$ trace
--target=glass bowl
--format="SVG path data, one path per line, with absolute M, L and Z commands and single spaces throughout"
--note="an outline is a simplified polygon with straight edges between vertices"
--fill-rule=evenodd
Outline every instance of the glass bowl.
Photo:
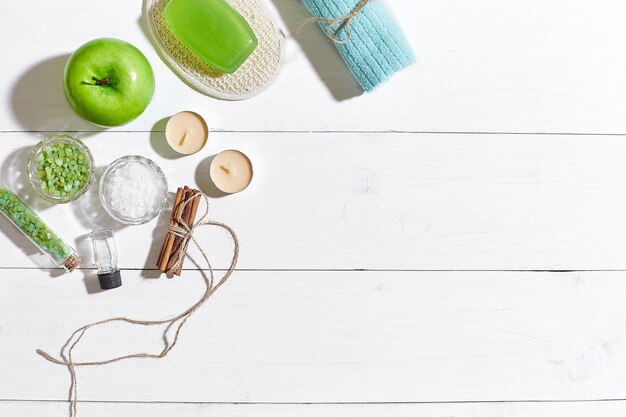
M 94 181 L 94 169 L 95 163 L 92 154 L 87 146 L 83 142 L 76 138 L 65 135 L 55 135 L 44 139 L 34 146 L 29 155 L 27 165 L 28 178 L 30 183 L 33 188 L 43 199 L 56 204 L 64 204 L 75 200 L 82 196 L 90 187 Z M 58 144 L 59 143 L 67 144 L 75 146 L 86 159 L 89 165 L 88 170 L 88 177 L 84 184 L 70 195 L 63 196 L 54 194 L 46 188 L 43 180 L 38 176 L 40 155 L 42 155 L 47 147 Z
M 100 180 L 99 187 L 100 200 L 104 208 L 111 217 L 124 224 L 137 225 L 146 223 L 158 216 L 165 206 L 168 193 L 168 185 L 165 175 L 159 166 L 150 159 L 136 155 L 129 155 L 116 160 L 107 167 Z

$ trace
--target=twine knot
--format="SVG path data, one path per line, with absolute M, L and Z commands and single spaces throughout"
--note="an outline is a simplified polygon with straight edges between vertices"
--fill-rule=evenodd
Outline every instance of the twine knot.
M 171 269 L 175 271 L 182 263 L 185 257 L 190 242 L 193 240 L 200 251 L 205 258 L 207 258 L 201 246 L 197 243 L 193 237 L 194 232 L 198 227 L 209 223 L 205 221 L 205 219 L 208 213 L 208 199 L 206 195 L 202 193 L 199 193 L 194 195 L 186 201 L 177 206 L 174 216 L 175 222 L 169 223 L 167 227 L 167 233 L 170 233 L 178 237 L 182 238 L 181 246 L 178 252 L 176 260 Z M 207 210 L 201 218 L 193 224 L 189 225 L 183 220 L 183 215 L 185 207 L 195 199 L 202 197 L 205 199 Z
M 327 37 L 332 40 L 336 44 L 344 44 L 350 41 L 351 37 L 351 27 L 352 21 L 363 9 L 367 5 L 376 0 L 360 0 L 359 2 L 352 11 L 343 16 L 335 18 L 313 17 L 303 21 L 298 28 L 297 33 L 299 35 L 303 27 L 311 23 L 326 23 L 327 25 L 324 31 Z M 346 33 L 345 38 L 341 39 L 340 34 L 344 29 Z

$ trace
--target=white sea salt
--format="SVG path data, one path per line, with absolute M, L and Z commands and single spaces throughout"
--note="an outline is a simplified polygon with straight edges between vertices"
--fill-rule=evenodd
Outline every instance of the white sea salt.
M 148 220 L 153 217 L 162 209 L 164 202 L 163 197 L 167 186 L 163 180 L 162 174 L 156 166 L 141 158 L 129 158 L 113 168 L 105 178 L 103 186 L 103 196 L 109 209 L 118 217 L 134 221 Z

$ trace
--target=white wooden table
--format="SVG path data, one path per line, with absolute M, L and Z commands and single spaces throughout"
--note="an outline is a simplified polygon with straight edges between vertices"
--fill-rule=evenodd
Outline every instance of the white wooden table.
M 274 86 L 256 99 L 235 103 L 212 100 L 186 87 L 162 62 L 149 42 L 139 0 L 4 1 L 2 5 L 0 91 L 5 104 L 0 114 L 1 182 L 32 198 L 23 174 L 24 159 L 30 147 L 50 132 L 73 131 L 88 143 L 100 168 L 125 154 L 142 154 L 156 161 L 166 171 L 171 187 L 206 184 L 207 158 L 224 149 L 237 147 L 250 155 L 257 174 L 246 192 L 210 201 L 213 217 L 233 225 L 242 240 L 241 259 L 234 277 L 189 322 L 179 346 L 163 361 L 135 361 L 79 371 L 80 414 L 91 417 L 372 416 L 623 416 L 626 411 L 626 282 L 626 3 L 622 0 L 534 0 L 521 2 L 486 0 L 397 0 L 390 3 L 413 45 L 419 62 L 373 94 L 362 96 L 333 48 L 313 26 L 295 38 L 296 27 L 307 15 L 297 0 L 273 0 L 276 14 L 287 35 L 285 68 Z M 7 221 L 0 222 L 0 416 L 59 417 L 67 414 L 68 371 L 36 356 L 36 347 L 56 353 L 74 329 L 89 322 L 120 314 L 143 318 L 164 318 L 192 304 L 202 287 L 198 271 L 187 270 L 179 280 L 156 279 L 155 262 L 166 216 L 142 226 L 122 227 L 105 216 L 94 192 L 72 204 L 52 207 L 31 199 L 45 220 L 74 242 L 86 257 L 84 269 L 61 277 Z M 120 37 L 138 46 L 153 64 L 158 84 L 152 104 L 141 117 L 124 128 L 99 131 L 79 119 L 68 107 L 62 93 L 61 72 L 68 55 L 83 42 L 102 36 Z M 174 160 L 163 146 L 164 119 L 183 108 L 203 113 L 212 128 L 209 144 L 201 154 Z M 114 227 L 125 281 L 121 289 L 99 293 L 85 235 L 93 228 Z M 94 332 L 76 355 L 84 359 L 161 347 L 161 331 L 134 331 L 119 325 Z M 230 248 L 224 233 L 200 232 L 217 267 L 226 267 Z

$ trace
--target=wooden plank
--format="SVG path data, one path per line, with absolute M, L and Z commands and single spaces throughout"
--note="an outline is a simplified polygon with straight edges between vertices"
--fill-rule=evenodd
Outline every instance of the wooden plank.
M 457 404 L 332 404 L 325 405 L 305 404 L 133 404 L 88 403 L 80 405 L 81 413 L 95 417 L 108 417 L 112 415 L 131 415 L 135 417 L 211 417 L 217 415 L 224 417 L 239 417 L 243 415 L 253 415 L 259 417 L 290 417 L 294 416 L 309 417 L 378 417 L 382 415 L 389 417 L 473 417 L 477 416 L 486 417 L 553 417 L 557 416 L 580 417 L 600 414 L 604 417 L 622 417 L 626 409 L 624 401 L 595 403 L 491 403 Z M 65 417 L 67 413 L 66 405 L 59 403 L 33 402 L 14 402 L 4 403 L 0 402 L 0 413 L 16 417 Z
M 129 6 L 126 0 L 99 2 L 68 0 L 54 4 L 41 0 L 7 2 L 2 9 L 6 18 L 0 28 L 0 37 L 12 40 L 5 44 L 0 71 L 0 97 L 9 109 L 0 114 L 0 130 L 58 130 L 95 129 L 75 116 L 64 101 L 60 80 L 65 60 L 80 44 L 97 37 L 110 36 L 123 38 L 137 45 L 153 64 L 158 85 L 153 103 L 140 119 L 122 128 L 128 130 L 162 130 L 161 119 L 183 109 L 199 111 L 206 116 L 211 127 L 232 130 L 366 130 L 626 133 L 626 81 L 626 57 L 622 52 L 626 34 L 623 18 L 626 14 L 626 3 L 620 0 L 595 0 L 529 1 L 513 6 L 507 2 L 450 0 L 432 1 L 396 0 L 392 7 L 415 50 L 417 63 L 374 94 L 355 97 L 359 90 L 334 48 L 313 25 L 296 37 L 296 29 L 308 15 L 298 1 L 289 0 L 266 1 L 287 34 L 285 66 L 275 86 L 258 98 L 240 103 L 227 103 L 207 98 L 185 86 L 159 58 L 146 35 L 139 1 Z M 72 21 L 61 29 L 58 22 L 66 22 L 69 15 Z
M 626 153 L 624 137 L 493 135 L 345 134 L 213 134 L 206 151 L 180 160 L 162 156 L 162 134 L 109 132 L 86 138 L 100 169 L 121 155 L 139 153 L 155 160 L 166 171 L 171 191 L 182 184 L 207 186 L 208 157 L 223 149 L 238 148 L 248 153 L 254 162 L 256 175 L 249 189 L 237 195 L 211 199 L 212 218 L 230 223 L 238 232 L 242 242 L 241 269 L 391 269 L 395 270 L 468 269 L 492 270 L 497 269 L 626 269 L 622 248 L 626 247 Z M 112 221 L 102 210 L 95 187 L 85 198 L 71 204 L 53 207 L 32 199 L 44 219 L 78 246 L 87 266 L 91 264 L 91 250 L 85 236 L 93 228 L 112 227 L 116 230 L 121 264 L 127 268 L 153 268 L 169 214 L 143 226 L 125 227 Z M 4 182 L 32 197 L 24 173 L 25 157 L 38 135 L 10 133 L 0 134 L 6 154 L 1 171 Z M 1 242 L 0 265 L 6 267 L 50 266 L 39 259 L 28 259 L 36 251 L 7 221 L 0 219 Z M 225 233 L 202 229 L 198 235 L 209 249 L 216 267 L 226 267 L 230 249 Z
M 594 400 L 626 397 L 625 303 L 626 283 L 622 272 L 584 273 L 479 272 L 246 272 L 240 271 L 188 323 L 179 346 L 164 361 L 131 361 L 95 369 L 79 369 L 81 399 L 95 401 L 235 402 L 405 402 L 555 400 Z M 75 328 L 89 322 L 120 314 L 141 318 L 163 318 L 182 310 L 198 298 L 202 288 L 199 278 L 189 271 L 179 280 L 143 279 L 139 271 L 124 271 L 124 287 L 114 291 L 94 294 L 94 276 L 77 274 L 51 280 L 45 271 L 3 271 L 0 280 L 0 336 L 4 344 L 0 364 L 1 398 L 59 400 L 67 398 L 68 374 L 64 367 L 50 364 L 35 354 L 37 347 L 56 352 Z M 160 331 L 119 327 L 102 328 L 88 335 L 74 356 L 77 361 L 147 349 L 158 352 L 162 345 Z

